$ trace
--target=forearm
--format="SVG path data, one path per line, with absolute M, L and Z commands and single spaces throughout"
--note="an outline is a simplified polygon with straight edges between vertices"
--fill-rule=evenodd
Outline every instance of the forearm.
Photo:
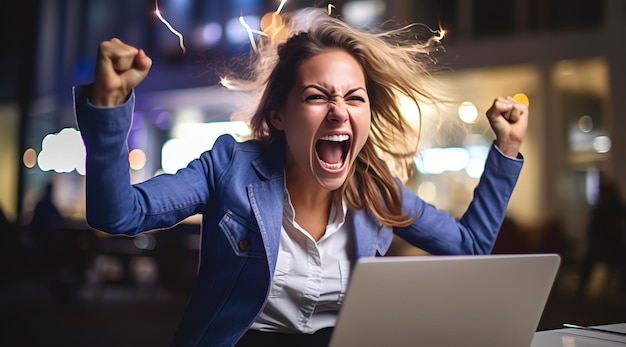
M 416 220 L 410 227 L 397 229 L 396 233 L 413 245 L 433 254 L 483 254 L 491 251 L 506 211 L 511 194 L 516 184 L 523 160 L 506 157 L 493 146 L 487 159 L 484 173 L 474 192 L 474 197 L 461 219 L 457 221 L 447 212 L 436 208 L 432 205 L 426 203 L 406 188 L 403 206 L 404 211 L 410 214 L 417 214 Z
M 76 118 L 86 149 L 86 210 L 88 223 L 94 228 L 115 233 L 133 233 L 131 226 L 141 224 L 137 221 L 126 220 L 131 216 L 140 216 L 141 214 L 134 211 L 139 209 L 139 205 L 135 202 L 134 192 L 130 184 L 130 172 L 128 156 L 127 136 L 131 125 L 134 97 L 132 93 L 124 104 L 114 108 L 99 107 L 92 105 L 87 101 L 89 86 L 74 88 Z
M 479 183 L 474 191 L 473 199 L 459 223 L 472 231 L 470 235 L 473 237 L 473 241 L 480 253 L 489 253 L 492 249 L 505 216 L 509 201 L 518 179 L 523 163 L 523 158 L 520 154 L 516 157 L 509 156 L 494 146 L 491 150 L 485 165 L 485 171 L 481 177 Z

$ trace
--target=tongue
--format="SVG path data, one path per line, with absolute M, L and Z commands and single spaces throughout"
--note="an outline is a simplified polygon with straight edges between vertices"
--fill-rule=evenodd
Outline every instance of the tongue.
M 318 142 L 316 147 L 319 158 L 323 161 L 330 164 L 335 164 L 340 162 L 343 152 L 343 146 L 341 142 L 327 141 L 322 140 Z

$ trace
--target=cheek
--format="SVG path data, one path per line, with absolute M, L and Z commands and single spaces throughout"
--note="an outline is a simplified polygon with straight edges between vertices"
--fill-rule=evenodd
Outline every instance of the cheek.
M 292 150 L 299 151 L 307 151 L 312 145 L 315 129 L 314 125 L 309 123 L 306 118 L 302 118 L 297 120 L 291 119 L 289 123 L 284 129 L 285 133 L 288 143 Z
M 313 122 L 308 117 L 301 116 L 296 119 L 295 117 L 290 119 L 288 124 L 286 124 L 285 131 L 287 135 L 291 137 L 296 138 L 301 141 L 303 141 L 313 134 L 319 125 Z

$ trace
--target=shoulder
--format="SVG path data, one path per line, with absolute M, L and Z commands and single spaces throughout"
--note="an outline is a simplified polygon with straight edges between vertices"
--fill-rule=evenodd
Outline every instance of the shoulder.
M 231 134 L 225 134 L 218 137 L 213 146 L 210 152 L 211 152 L 213 156 L 219 156 L 223 155 L 230 156 L 243 156 L 253 158 L 261 156 L 265 151 L 263 146 L 258 140 L 248 140 L 241 142 L 237 141 Z
M 284 169 L 284 146 L 274 145 L 269 146 L 258 140 L 238 141 L 230 135 L 221 135 L 214 143 L 212 148 L 202 153 L 199 158 L 192 161 L 187 167 L 192 172 L 198 172 L 205 175 L 210 184 L 222 185 L 226 182 L 237 182 L 242 185 L 243 182 L 282 178 Z
M 284 164 L 284 148 L 279 145 L 270 145 L 258 140 L 250 140 L 239 142 L 230 135 L 222 135 L 216 141 L 211 150 L 203 154 L 204 159 L 210 161 L 216 170 L 227 172 L 233 172 L 234 175 L 238 175 L 247 170 L 252 169 L 258 174 L 268 178 L 282 175 Z

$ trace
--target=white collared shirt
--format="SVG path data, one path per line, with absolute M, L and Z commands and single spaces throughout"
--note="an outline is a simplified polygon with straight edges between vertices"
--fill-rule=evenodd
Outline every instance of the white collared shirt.
M 346 218 L 347 212 L 347 204 L 342 201 L 341 210 L 333 203 L 329 216 L 329 220 L 324 235 L 317 243 L 295 220 L 295 213 L 287 190 L 285 187 L 285 199 L 278 257 L 275 271 L 266 305 L 251 327 L 256 330 L 290 333 L 312 333 L 322 328 L 335 326 L 340 305 L 347 288 L 353 252 L 353 243 L 352 226 Z

